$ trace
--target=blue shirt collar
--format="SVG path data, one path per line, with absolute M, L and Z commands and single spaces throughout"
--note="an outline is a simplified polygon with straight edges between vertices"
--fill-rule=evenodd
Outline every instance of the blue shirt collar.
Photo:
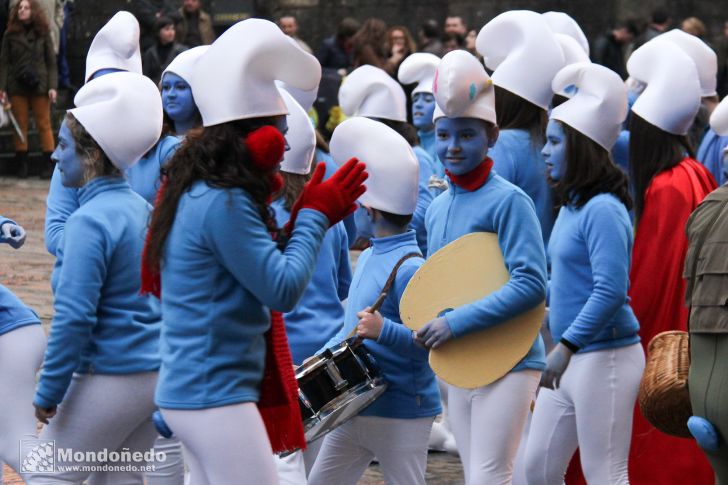
M 406 232 L 391 236 L 376 238 L 378 237 L 371 238 L 372 250 L 374 254 L 381 254 L 395 250 L 401 247 L 413 245 L 417 248 L 416 232 L 409 228 Z
M 100 193 L 110 190 L 118 190 L 127 188 L 131 188 L 124 177 L 102 176 L 93 179 L 80 188 L 78 190 L 79 204 L 83 205 Z

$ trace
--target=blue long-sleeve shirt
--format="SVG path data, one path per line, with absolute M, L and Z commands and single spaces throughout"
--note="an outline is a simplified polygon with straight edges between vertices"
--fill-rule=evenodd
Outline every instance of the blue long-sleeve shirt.
M 427 255 L 427 232 L 425 224 L 425 215 L 427 210 L 433 199 L 433 196 L 429 189 L 429 181 L 433 173 L 432 167 L 433 163 L 430 157 L 421 146 L 414 146 L 413 150 L 419 162 L 419 170 L 418 199 L 416 209 L 413 215 L 410 227 L 415 231 L 416 235 L 417 243 L 423 255 Z
M 381 333 L 377 341 L 366 339 L 363 343 L 376 361 L 389 385 L 384 394 L 363 411 L 360 415 L 403 419 L 433 416 L 441 412 L 439 393 L 434 374 L 428 363 L 428 351 L 414 342 L 412 332 L 400 321 L 399 302 L 409 281 L 425 260 L 420 257 L 407 259 L 398 271 L 396 278 L 380 310 L 384 320 Z M 419 252 L 414 232 L 410 230 L 402 234 L 372 239 L 372 246 L 360 255 L 349 292 L 344 325 L 340 332 L 325 345 L 322 350 L 341 342 L 358 325 L 357 313 L 370 306 L 376 301 L 396 263 L 405 255 Z
M 639 324 L 629 304 L 628 289 L 633 236 L 632 225 L 625 206 L 612 194 L 600 194 L 593 197 L 580 210 L 568 205 L 561 208 L 554 227 L 548 249 L 551 259 L 551 269 L 549 325 L 554 342 L 563 338 L 584 352 L 629 345 L 639 342 Z
M 34 324 L 41 324 L 40 320 L 35 312 L 24 304 L 17 296 L 4 286 L 0 284 L 0 335 L 4 334 L 23 326 Z M 6 223 L 17 224 L 12 220 L 4 217 L 0 214 L 0 227 Z M 0 243 L 7 242 L 0 232 Z
M 100 177 L 92 180 L 78 190 L 80 206 L 66 222 L 63 246 L 57 257 L 63 261 L 54 285 L 54 316 L 40 380 L 34 402 L 44 408 L 59 404 L 63 399 L 74 373 L 127 374 L 154 371 L 159 368 L 158 346 L 160 323 L 159 304 L 154 298 L 139 295 L 141 282 L 140 265 L 150 207 L 146 201 L 133 191 L 122 177 Z
M 47 250 L 56 257 L 58 252 L 61 247 L 65 223 L 73 212 L 79 208 L 78 189 L 63 186 L 60 172 L 56 166 L 52 176 L 47 201 L 45 228 L 45 242 Z M 131 187 L 152 205 L 159 185 L 159 169 L 173 154 L 179 146 L 180 138 L 168 136 L 160 140 L 154 148 L 143 158 L 126 172 Z
M 329 178 L 337 171 L 339 167 L 333 159 L 330 154 L 319 148 L 316 148 L 315 153 L 314 163 L 325 162 L 326 166 L 325 179 Z M 349 244 L 353 244 L 357 237 L 357 229 L 355 215 L 351 214 L 343 220 L 343 222 L 349 242 Z
M 300 210 L 292 236 L 282 253 L 268 232 L 250 195 L 242 189 L 214 188 L 199 180 L 180 199 L 174 223 L 167 240 L 161 275 L 163 320 L 160 347 L 162 361 L 155 399 L 158 407 L 174 409 L 202 409 L 258 400 L 265 359 L 265 333 L 270 326 L 270 309 L 291 312 L 306 288 L 312 275 L 321 243 L 329 226 L 327 217 L 318 211 L 307 209 Z
M 505 265 L 510 275 L 510 280 L 503 287 L 482 299 L 455 309 L 445 315 L 453 335 L 457 338 L 472 332 L 501 324 L 534 307 L 544 300 L 546 288 L 546 260 L 540 229 L 532 201 L 523 191 L 492 171 L 485 184 L 474 191 L 468 191 L 452 184 L 449 189 L 434 200 L 427 213 L 428 245 L 432 254 L 449 243 L 467 234 L 475 232 L 491 232 L 497 234 Z M 527 354 L 512 370 L 528 368 L 540 370 L 545 367 L 545 349 L 540 334 Z
M 347 298 L 352 277 L 352 273 L 348 249 L 349 245 L 344 225 L 341 221 L 328 229 L 325 235 L 312 277 L 301 298 L 293 310 L 284 315 L 289 344 L 294 364 L 299 365 L 307 358 L 315 354 L 317 350 L 337 333 L 344 323 L 344 308 L 341 301 Z M 278 226 L 282 227 L 290 219 L 290 213 L 286 210 L 282 199 L 278 199 L 271 204 L 275 212 Z
M 706 133 L 698 149 L 697 156 L 697 160 L 701 162 L 712 174 L 719 186 L 726 182 L 726 176 L 723 170 L 723 161 L 724 151 L 728 146 L 728 136 L 720 136 L 711 128 Z
M 533 201 L 541 228 L 543 244 L 547 245 L 555 217 L 555 211 L 552 196 L 552 190 L 548 182 L 545 163 L 541 153 L 544 143 L 535 143 L 528 131 L 520 129 L 507 129 L 501 131 L 494 147 L 489 152 L 489 156 L 494 160 L 494 169 L 498 175 L 522 189 Z

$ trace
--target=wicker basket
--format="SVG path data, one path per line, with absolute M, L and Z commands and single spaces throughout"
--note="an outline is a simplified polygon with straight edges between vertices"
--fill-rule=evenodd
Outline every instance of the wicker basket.
M 692 415 L 692 407 L 690 401 L 687 382 L 690 363 L 689 346 L 689 336 L 687 332 L 679 331 L 666 331 L 656 335 L 649 343 L 647 360 L 645 370 L 641 381 L 638 398 L 641 411 L 645 418 L 657 429 L 670 435 L 687 438 L 692 437 L 686 425 L 688 420 Z

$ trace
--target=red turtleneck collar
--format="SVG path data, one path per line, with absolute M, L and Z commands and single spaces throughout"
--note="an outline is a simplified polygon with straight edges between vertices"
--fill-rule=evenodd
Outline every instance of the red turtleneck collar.
M 453 174 L 447 170 L 445 171 L 452 183 L 463 189 L 471 192 L 476 190 L 483 186 L 487 180 L 493 166 L 493 160 L 487 157 L 484 161 L 468 173 L 461 175 L 457 175 Z

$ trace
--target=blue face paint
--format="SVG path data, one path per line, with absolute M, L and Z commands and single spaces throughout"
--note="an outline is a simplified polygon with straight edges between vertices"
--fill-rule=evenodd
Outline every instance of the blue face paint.
M 92 80 L 103 76 L 107 74 L 110 74 L 116 72 L 124 72 L 123 70 L 114 68 L 105 68 L 97 71 L 93 74 L 89 80 Z
M 485 122 L 481 120 L 472 118 L 448 118 L 444 117 L 438 119 L 436 123 L 436 152 L 441 161 L 449 172 L 456 175 L 467 174 L 480 164 L 485 158 L 488 152 L 489 142 Z
M 420 92 L 414 94 L 413 97 L 412 112 L 413 124 L 418 130 L 425 131 L 429 131 L 433 129 L 433 117 L 435 106 L 436 105 L 434 95 L 429 93 Z
M 566 144 L 565 135 L 562 124 L 555 120 L 551 119 L 548 123 L 546 131 L 546 142 L 541 152 L 547 167 L 549 176 L 552 180 L 557 181 L 561 179 L 565 173 L 566 169 Z
M 190 85 L 183 79 L 174 73 L 169 72 L 164 74 L 161 85 L 161 90 L 162 102 L 164 110 L 175 124 L 175 128 L 178 133 L 185 130 L 179 130 L 180 127 L 190 127 L 195 121 L 197 110 Z
M 728 149 L 724 149 L 722 160 L 722 167 L 725 179 L 728 180 Z
M 50 157 L 57 165 L 60 171 L 62 184 L 66 187 L 78 188 L 84 185 L 85 180 L 84 172 L 84 168 L 76 152 L 76 144 L 65 119 L 61 125 L 58 135 L 58 145 Z

